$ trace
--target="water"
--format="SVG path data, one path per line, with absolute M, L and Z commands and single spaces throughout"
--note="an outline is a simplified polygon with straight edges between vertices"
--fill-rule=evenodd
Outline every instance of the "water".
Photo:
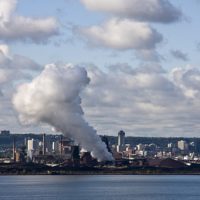
M 180 200 L 200 200 L 200 176 L 123 176 L 119 176 L 112 175 L 114 176 L 0 176 L 0 200 Z

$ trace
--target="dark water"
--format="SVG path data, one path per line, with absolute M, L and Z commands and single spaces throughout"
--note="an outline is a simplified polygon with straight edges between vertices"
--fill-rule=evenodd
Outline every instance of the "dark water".
M 200 200 L 200 176 L 0 176 L 0 200 L 180 200 Z

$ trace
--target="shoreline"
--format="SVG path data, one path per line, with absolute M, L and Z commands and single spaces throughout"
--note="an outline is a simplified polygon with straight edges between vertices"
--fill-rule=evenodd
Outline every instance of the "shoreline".
M 0 174 L 0 177 L 5 176 L 200 176 L 200 173 L 196 174 L 197 173 L 179 174 L 175 174 L 177 173 L 171 174 L 152 174 L 154 173 L 150 174 L 122 174 L 124 173 L 120 174 L 93 174 L 95 173 L 91 174 L 85 174 L 81 173 L 73 174 L 69 173 L 71 174 Z
M 85 166 L 63 166 L 51 167 L 43 164 L 25 163 L 12 163 L 10 164 L 0 164 L 0 176 L 4 176 L 9 175 L 7 176 L 16 175 L 200 175 L 200 165 L 189 166 L 178 168 L 163 167 L 149 166 L 134 166 L 130 167 L 126 166 L 97 166 L 93 167 Z

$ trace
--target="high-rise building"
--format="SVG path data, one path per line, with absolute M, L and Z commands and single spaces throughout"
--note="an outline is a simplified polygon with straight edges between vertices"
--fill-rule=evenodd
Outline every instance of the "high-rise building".
M 30 150 L 33 151 L 35 150 L 35 143 L 34 139 L 29 139 L 27 142 L 27 150 L 30 151 Z
M 27 141 L 27 155 L 30 160 L 32 160 L 34 152 L 36 149 L 36 141 L 34 139 L 30 139 L 28 140 Z
M 125 132 L 121 130 L 121 131 L 118 132 L 118 139 L 117 152 L 121 152 L 125 150 Z
M 182 140 L 181 140 L 179 141 L 178 142 L 178 148 L 183 151 L 187 151 L 188 149 L 188 143 L 186 141 Z

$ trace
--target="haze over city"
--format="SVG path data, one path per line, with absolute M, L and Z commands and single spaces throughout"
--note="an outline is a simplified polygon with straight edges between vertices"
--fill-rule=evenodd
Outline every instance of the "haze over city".
M 200 77 L 199 62 L 200 42 L 198 29 L 199 25 L 199 9 L 200 5 L 197 0 L 186 1 L 176 0 L 172 1 L 166 0 L 144 0 L 143 5 L 140 0 L 95 0 L 95 4 L 93 0 L 36 0 L 32 1 L 22 0 L 0 0 L 0 130 L 8 129 L 13 133 L 38 133 L 45 132 L 50 133 L 62 131 L 65 124 L 70 132 L 75 122 L 78 131 L 85 129 L 95 133 L 110 135 L 116 135 L 118 131 L 122 129 L 130 136 L 172 136 L 199 137 L 200 131 L 199 121 L 200 117 Z

